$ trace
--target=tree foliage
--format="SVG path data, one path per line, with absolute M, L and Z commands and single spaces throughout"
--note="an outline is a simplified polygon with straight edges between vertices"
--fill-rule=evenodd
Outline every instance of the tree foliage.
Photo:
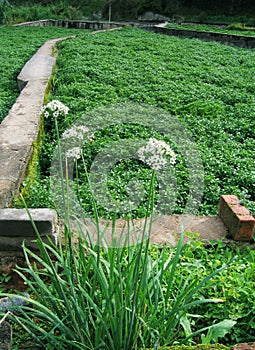
M 11 0 L 11 3 L 15 5 L 39 4 L 48 6 L 53 5 L 73 6 L 75 8 L 81 10 L 84 14 L 103 13 L 105 18 L 107 18 L 110 12 L 113 19 L 135 19 L 140 15 L 148 11 L 168 16 L 179 14 L 198 13 L 196 14 L 203 13 L 211 15 L 219 15 L 234 16 L 242 14 L 248 16 L 255 14 L 255 4 L 254 0 L 184 0 L 91 0 L 85 0 L 81 1 L 77 0 L 26 0 Z

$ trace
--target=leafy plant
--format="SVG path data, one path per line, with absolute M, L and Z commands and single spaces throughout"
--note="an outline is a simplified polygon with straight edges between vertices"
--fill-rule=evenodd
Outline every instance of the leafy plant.
M 228 320 L 224 320 L 215 325 L 213 325 L 209 328 L 206 336 L 202 336 L 202 343 L 205 344 L 209 344 L 212 342 L 217 343 L 219 338 L 223 338 L 230 330 L 236 323 L 236 321 Z
M 73 200 L 62 191 L 64 207 L 64 243 L 60 240 L 58 247 L 44 243 L 26 205 L 26 209 L 37 236 L 39 255 L 23 246 L 27 267 L 16 270 L 35 298 L 23 297 L 27 302 L 24 306 L 17 305 L 18 315 L 10 313 L 9 318 L 24 328 L 40 346 L 46 341 L 49 348 L 57 346 L 63 349 L 135 349 L 177 343 L 184 343 L 199 331 L 187 334 L 182 332 L 181 327 L 189 309 L 210 302 L 222 302 L 221 299 L 196 298 L 197 293 L 204 287 L 207 282 L 229 265 L 225 264 L 199 281 L 191 273 L 189 278 L 183 279 L 177 272 L 185 246 L 182 233 L 176 248 L 170 255 L 166 254 L 166 247 L 158 251 L 154 260 L 150 254 L 150 243 L 152 213 L 151 208 L 154 204 L 154 193 L 155 167 L 159 165 L 150 157 L 146 160 L 152 165 L 153 169 L 150 185 L 145 222 L 139 237 L 132 238 L 134 228 L 131 220 L 126 220 L 120 235 L 115 230 L 115 219 L 112 223 L 110 243 L 105 238 L 106 229 L 101 229 L 95 200 L 93 200 L 95 214 L 93 222 L 96 231 L 91 232 L 89 226 L 76 217 L 78 233 L 78 244 L 73 243 L 73 233 L 70 227 L 71 215 L 67 202 Z M 63 154 L 59 141 L 58 118 L 68 114 L 68 108 L 59 101 L 52 101 L 44 107 L 44 115 L 47 119 L 51 114 L 54 119 L 57 134 L 62 187 L 64 189 L 68 180 L 64 175 L 62 158 Z M 165 142 L 150 138 L 148 147 L 143 147 L 139 150 L 140 157 L 147 157 L 148 150 L 156 152 L 163 162 L 162 146 L 174 165 L 175 161 L 175 153 Z M 210 336 L 214 338 L 221 335 L 218 333 Z
M 18 307 L 19 314 L 7 317 L 12 321 L 20 325 L 33 337 L 35 342 L 44 346 L 46 341 L 48 349 L 57 346 L 63 349 L 133 349 L 185 342 L 186 336 L 182 331 L 181 320 L 190 308 L 210 302 L 220 302 L 220 299 L 196 299 L 197 292 L 203 288 L 209 280 L 222 271 L 227 265 L 221 267 L 198 282 L 192 273 L 188 279 L 179 278 L 177 271 L 180 259 L 186 248 L 181 237 L 176 250 L 172 250 L 170 254 L 168 248 L 158 250 L 154 259 L 151 257 L 148 239 L 137 245 L 120 248 L 100 248 L 87 243 L 82 237 L 86 234 L 81 228 L 79 242 L 76 246 L 68 240 L 67 246 L 54 247 L 41 241 L 39 233 L 37 241 L 40 255 L 36 254 L 24 247 L 27 268 L 19 268 L 17 272 L 27 284 L 33 299 L 22 297 L 29 302 L 29 306 Z M 66 238 L 72 235 L 71 231 L 66 227 Z M 40 270 L 32 260 L 42 267 Z M 191 333 L 187 339 L 193 338 Z M 196 331 L 194 335 L 200 333 Z

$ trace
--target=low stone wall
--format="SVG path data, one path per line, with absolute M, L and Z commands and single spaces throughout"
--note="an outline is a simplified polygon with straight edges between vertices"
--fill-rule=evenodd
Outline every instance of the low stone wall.
M 14 25 L 15 26 L 51 26 L 68 28 L 81 29 L 101 30 L 118 28 L 124 26 L 124 24 L 117 23 L 113 22 L 105 22 L 93 21 L 71 20 L 55 20 L 47 19 L 45 20 L 41 20 L 30 22 L 26 22 Z
M 172 36 L 176 36 L 182 38 L 195 38 L 207 41 L 214 41 L 230 45 L 248 49 L 255 49 L 255 37 L 238 35 L 232 34 L 221 33 L 209 32 L 194 30 L 190 30 L 175 28 L 170 28 L 155 26 L 149 26 L 147 27 L 143 27 L 143 29 L 159 34 L 163 34 Z

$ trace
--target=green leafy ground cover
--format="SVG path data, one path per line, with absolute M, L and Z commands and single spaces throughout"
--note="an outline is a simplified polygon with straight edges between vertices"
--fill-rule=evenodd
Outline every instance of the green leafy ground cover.
M 255 36 L 255 29 L 251 27 L 250 28 L 245 26 L 246 25 L 238 24 L 234 24 L 227 26 L 221 27 L 223 26 L 209 26 L 205 24 L 194 24 L 184 23 L 180 25 L 174 24 L 175 23 L 170 23 L 165 27 L 169 28 L 184 29 L 193 30 L 204 31 L 221 33 L 232 34 L 248 36 Z
M 27 27 L 20 28 L 8 27 L 0 27 L 1 42 L 0 71 L 1 76 L 0 85 L 0 123 L 8 112 L 17 97 L 19 93 L 16 81 L 16 78 L 23 66 L 44 42 L 49 39 L 71 35 L 75 34 L 75 31 L 63 29 L 64 28 L 41 28 L 37 27 L 32 29 Z
M 95 35 L 79 32 L 79 38 L 62 43 L 57 65 L 58 69 L 53 80 L 51 99 L 59 99 L 70 108 L 69 117 L 59 122 L 61 133 L 85 112 L 97 107 L 129 101 L 139 103 L 144 103 L 162 108 L 170 114 L 176 116 L 191 133 L 201 153 L 205 174 L 205 188 L 199 214 L 216 214 L 220 194 L 236 194 L 250 210 L 254 212 L 255 175 L 254 168 L 254 145 L 255 87 L 254 83 L 255 69 L 254 64 L 255 52 L 211 42 L 207 43 L 199 40 L 183 39 L 158 35 L 135 29 L 126 29 L 117 31 L 99 33 Z M 118 128 L 105 130 L 86 150 L 88 166 L 100 149 L 111 138 L 133 137 L 134 131 Z M 31 185 L 29 206 L 51 205 L 47 188 L 49 180 L 43 178 Z M 46 130 L 52 130 L 45 135 L 41 162 L 42 174 L 47 175 L 52 151 L 55 145 L 56 137 L 51 128 L 52 121 L 46 119 Z M 136 171 L 142 171 L 135 161 L 124 166 L 130 176 L 120 167 L 116 167 L 113 177 L 119 184 L 114 195 L 121 197 L 128 181 Z M 179 159 L 176 165 L 176 173 L 179 180 L 178 197 L 175 212 L 181 214 L 187 191 L 184 184 L 187 179 L 187 168 L 183 160 Z M 152 135 L 142 125 L 135 132 L 140 137 L 148 138 Z M 90 210 L 91 200 L 84 195 L 81 199 L 86 209 Z M 87 186 L 83 184 L 82 192 L 88 193 Z M 119 181 L 121 172 L 124 177 L 124 181 Z M 140 217 L 145 213 L 141 208 Z M 106 214 L 102 208 L 102 215 Z

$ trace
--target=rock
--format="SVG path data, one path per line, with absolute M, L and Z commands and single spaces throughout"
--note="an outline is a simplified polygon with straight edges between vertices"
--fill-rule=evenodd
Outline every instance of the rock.
M 170 19 L 170 18 L 159 14 L 155 14 L 152 12 L 146 12 L 138 18 L 139 21 L 144 22 L 162 22 L 169 21 Z
M 15 313 L 15 312 L 18 313 L 18 311 L 19 307 L 23 306 L 27 306 L 29 304 L 26 300 L 19 296 L 15 296 L 15 295 L 12 297 L 5 297 L 0 299 L 0 312 L 7 312 L 9 311 Z M 23 294 L 25 297 L 29 298 L 29 294 L 25 292 Z M 0 349 L 1 350 L 1 347 Z
M 4 321 L 5 322 L 0 323 L 0 350 L 11 350 L 12 346 L 12 328 L 10 324 L 8 322 Z

